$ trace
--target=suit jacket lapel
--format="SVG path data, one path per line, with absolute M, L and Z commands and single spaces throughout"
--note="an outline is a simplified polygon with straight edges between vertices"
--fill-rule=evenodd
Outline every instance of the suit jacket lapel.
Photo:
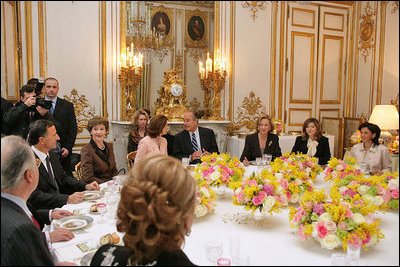
M 184 139 L 185 144 L 186 142 L 185 146 L 189 148 L 188 151 L 188 153 L 191 153 L 189 154 L 193 153 L 193 146 L 191 142 L 191 133 L 190 135 L 189 131 L 185 130 L 184 134 L 185 134 L 186 137 Z
M 57 190 L 58 189 L 56 185 L 55 186 L 55 181 L 52 180 L 49 175 L 46 169 L 43 164 L 43 162 L 39 167 L 39 172 L 40 176 L 44 177 L 47 182 L 55 189 Z M 54 167 L 52 168 L 54 169 Z M 52 171 L 54 172 L 54 170 Z

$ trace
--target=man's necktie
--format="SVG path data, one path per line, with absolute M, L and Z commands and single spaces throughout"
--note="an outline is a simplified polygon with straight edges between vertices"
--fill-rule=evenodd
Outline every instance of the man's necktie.
M 54 111 L 54 102 L 52 102 L 52 104 L 49 110 L 52 115 Z
M 50 165 L 49 156 L 47 156 L 46 159 L 46 164 L 47 170 L 51 180 L 54 182 L 57 188 L 58 191 L 59 189 L 57 183 L 55 179 L 52 171 Z
M 31 217 L 34 223 L 39 229 L 40 231 L 40 226 L 36 219 L 35 219 L 33 215 Z
M 199 149 L 197 142 L 195 133 L 192 133 L 192 137 L 191 140 L 193 147 L 194 151 L 198 151 Z

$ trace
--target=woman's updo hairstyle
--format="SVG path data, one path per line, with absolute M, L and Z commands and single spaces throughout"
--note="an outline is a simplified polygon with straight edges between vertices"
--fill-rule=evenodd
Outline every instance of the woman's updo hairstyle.
M 172 157 L 158 154 L 148 156 L 143 160 L 139 161 L 129 173 L 121 192 L 121 198 L 117 213 L 118 218 L 117 227 L 118 231 L 125 233 L 123 240 L 125 245 L 133 252 L 131 260 L 132 264 L 141 264 L 143 259 L 150 260 L 154 260 L 160 251 L 168 251 L 179 250 L 181 245 L 184 241 L 184 236 L 185 232 L 184 219 L 188 216 L 193 216 L 194 210 L 196 186 L 194 179 L 183 166 L 180 161 Z

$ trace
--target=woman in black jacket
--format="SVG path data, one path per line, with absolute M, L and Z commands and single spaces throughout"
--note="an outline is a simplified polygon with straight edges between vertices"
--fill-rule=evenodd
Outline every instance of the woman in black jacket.
M 328 138 L 322 135 L 321 127 L 318 120 L 314 118 L 308 118 L 303 125 L 302 131 L 302 135 L 297 137 L 294 145 L 291 152 L 299 152 L 305 154 L 310 157 L 314 157 L 318 158 L 318 164 L 322 165 L 326 165 L 331 157 Z
M 279 144 L 279 137 L 272 133 L 274 127 L 271 117 L 266 115 L 260 117 L 257 121 L 257 129 L 256 133 L 247 136 L 245 140 L 245 145 L 240 159 L 246 167 L 250 162 L 254 160 L 258 157 L 262 157 L 262 154 L 272 154 L 272 160 L 282 155 L 281 150 Z

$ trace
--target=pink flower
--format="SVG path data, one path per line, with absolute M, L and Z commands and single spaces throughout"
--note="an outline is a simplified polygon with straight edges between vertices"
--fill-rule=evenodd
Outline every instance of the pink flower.
M 229 181 L 229 177 L 230 177 L 228 173 L 225 171 L 222 172 L 222 177 L 221 178 L 222 182 L 227 183 Z
M 385 191 L 386 191 L 381 185 L 377 185 L 378 190 L 378 194 L 380 195 L 384 195 Z
M 237 196 L 237 202 L 239 203 L 243 203 L 245 196 L 244 192 L 242 191 L 240 191 Z
M 347 231 L 347 226 L 345 222 L 341 221 L 340 223 L 339 221 L 338 228 L 346 231 Z
M 355 197 L 353 196 L 357 194 L 357 193 L 350 189 L 346 189 L 343 193 L 343 196 L 346 196 L 347 195 L 351 197 Z
M 287 189 L 288 185 L 288 183 L 286 179 L 281 179 L 280 182 L 281 186 L 285 189 Z
M 392 196 L 390 191 L 389 190 L 386 190 L 386 191 L 383 195 L 384 204 L 385 202 L 386 204 L 391 200 Z
M 325 208 L 321 205 L 323 204 L 317 203 L 316 203 L 313 208 L 313 212 L 317 214 L 319 216 L 323 213 L 325 212 Z
M 266 195 L 264 191 L 259 191 L 258 194 L 258 196 L 261 200 L 262 201 L 265 199 Z
M 362 244 L 364 244 L 369 243 L 370 239 L 370 235 L 368 233 L 364 233 L 366 234 L 366 238 L 362 240 Z
M 212 163 L 215 163 L 216 161 L 215 157 L 214 159 L 213 157 L 211 160 Z
M 291 195 L 289 191 L 286 191 L 286 196 L 288 201 L 292 200 L 291 199 Z
M 349 186 L 357 185 L 359 182 L 357 181 L 351 181 L 349 184 Z
M 352 217 L 353 219 L 353 214 L 351 210 L 350 209 L 346 209 L 346 211 L 345 216 L 351 219 Z
M 346 169 L 347 169 L 348 165 L 345 163 L 343 163 L 343 168 Z
M 300 225 L 298 228 L 298 235 L 301 240 L 303 240 L 303 241 L 308 239 L 308 237 L 304 232 L 305 225 L 304 227 L 304 225 Z
M 252 179 L 248 181 L 248 185 L 253 186 L 257 186 L 258 185 L 257 180 L 253 179 Z
M 206 170 L 203 172 L 203 176 L 205 177 L 214 172 L 214 171 L 213 167 L 210 167 L 210 168 Z
M 368 182 L 363 183 L 368 186 L 371 186 L 371 184 L 372 183 Z
M 255 196 L 252 200 L 253 204 L 257 206 L 261 204 L 262 202 L 260 198 L 261 197 Z
M 272 196 L 274 191 L 274 190 L 273 186 L 269 184 L 265 184 L 264 187 L 264 191 L 268 196 Z
M 321 240 L 322 239 L 328 235 L 329 233 L 329 232 L 325 225 L 323 221 L 319 221 L 321 222 L 318 222 L 316 228 L 317 228 L 318 236 Z
M 392 198 L 397 199 L 399 198 L 399 189 L 398 188 L 396 189 L 392 191 L 391 190 L 391 194 Z

